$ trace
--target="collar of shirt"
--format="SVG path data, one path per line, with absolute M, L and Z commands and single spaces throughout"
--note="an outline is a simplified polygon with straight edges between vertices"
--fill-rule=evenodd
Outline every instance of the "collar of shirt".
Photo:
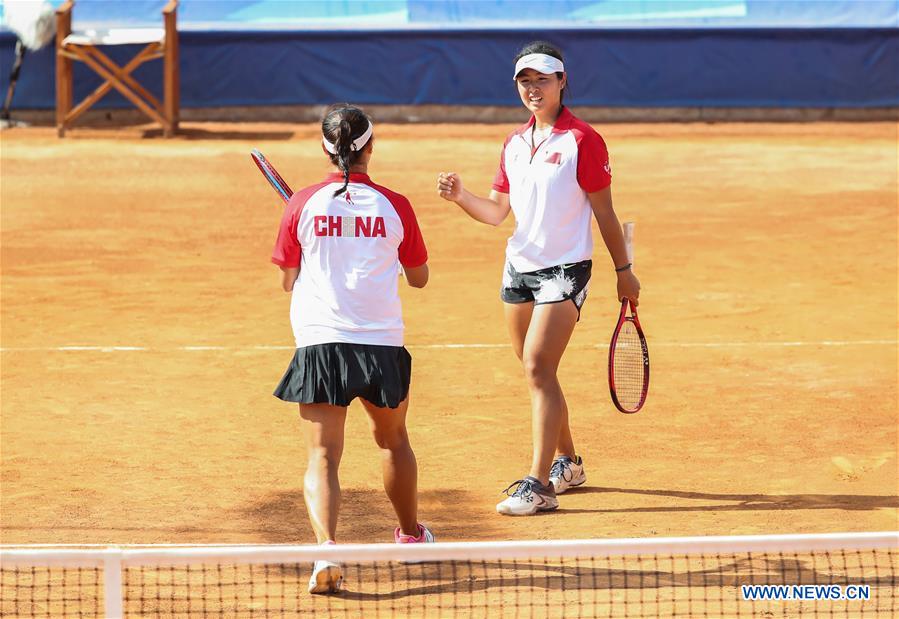
M 369 175 L 361 173 L 351 173 L 349 179 L 350 182 L 355 183 L 372 183 Z M 324 180 L 326 182 L 344 182 L 344 176 L 343 172 L 332 172 L 327 175 Z
M 563 106 L 562 109 L 553 126 L 552 134 L 563 133 L 569 130 L 574 119 L 573 115 L 567 107 Z M 520 128 L 517 132 L 520 136 L 531 130 L 537 119 L 532 115 L 528 122 Z

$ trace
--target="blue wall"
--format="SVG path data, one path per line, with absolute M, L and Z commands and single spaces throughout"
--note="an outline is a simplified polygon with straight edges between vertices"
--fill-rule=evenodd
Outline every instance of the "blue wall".
M 605 30 L 576 29 L 547 31 L 473 30 L 443 31 L 380 31 L 185 32 L 181 34 L 181 94 L 183 107 L 321 104 L 342 100 L 384 104 L 518 105 L 511 77 L 514 54 L 523 43 L 538 37 L 559 43 L 565 52 L 571 105 L 647 107 L 686 106 L 717 107 L 868 107 L 899 106 L 899 29 Z M 14 100 L 14 108 L 54 108 L 54 50 L 46 48 L 26 57 Z M 0 84 L 5 87 L 13 61 L 14 36 L 4 32 L 0 36 Z M 82 98 L 101 82 L 88 68 L 76 63 L 76 99 Z M 154 91 L 161 94 L 161 61 L 142 65 L 136 75 Z M 131 107 L 116 92 L 102 101 L 100 106 Z M 123 61 L 139 49 L 113 48 L 110 54 Z

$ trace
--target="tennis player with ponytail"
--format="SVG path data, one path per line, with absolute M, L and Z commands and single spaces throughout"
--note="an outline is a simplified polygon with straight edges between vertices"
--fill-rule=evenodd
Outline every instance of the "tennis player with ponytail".
M 515 59 L 514 79 L 523 105 L 533 114 L 528 122 L 508 135 L 489 198 L 478 197 L 464 188 L 458 173 L 440 173 L 437 188 L 440 196 L 459 205 L 469 216 L 481 222 L 499 226 L 512 210 L 516 221 L 515 231 L 508 240 L 501 292 L 514 351 L 523 364 L 531 396 L 533 453 L 529 474 L 505 489 L 508 497 L 497 505 L 497 512 L 508 515 L 529 515 L 558 508 L 557 495 L 586 481 L 583 460 L 577 455 L 570 429 L 568 408 L 556 373 L 585 301 L 592 268 L 591 216 L 595 218 L 610 256 L 617 279 L 617 298 L 638 300 L 640 285 L 629 265 L 620 223 L 612 207 L 610 159 L 603 138 L 588 124 L 575 117 L 562 103 L 567 81 L 561 52 L 553 45 L 538 41 L 526 45 Z
M 281 268 L 283 289 L 292 293 L 290 316 L 296 343 L 295 355 L 274 394 L 282 400 L 299 403 L 300 416 L 306 423 L 309 462 L 304 481 L 304 500 L 318 543 L 335 544 L 340 497 L 338 470 L 344 443 L 344 428 L 348 404 L 358 397 L 369 417 L 374 438 L 381 450 L 384 487 L 400 522 L 394 533 L 397 543 L 432 542 L 433 534 L 417 521 L 417 464 L 405 427 L 411 372 L 411 357 L 402 344 L 404 331 L 398 287 L 400 264 L 411 287 L 423 288 L 428 280 L 427 251 L 413 210 L 407 198 L 373 182 L 366 173 L 374 146 L 373 125 L 363 111 L 346 103 L 330 107 L 322 121 L 323 148 L 335 170 L 321 182 L 294 193 L 284 214 L 271 260 Z M 342 580 L 341 565 L 326 561 L 317 561 L 308 587 L 311 593 L 339 592 Z

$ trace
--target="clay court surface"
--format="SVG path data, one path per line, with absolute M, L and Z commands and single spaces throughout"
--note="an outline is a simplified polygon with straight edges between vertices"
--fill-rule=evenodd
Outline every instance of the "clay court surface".
M 637 273 L 643 284 L 641 319 L 648 334 L 653 373 L 649 401 L 641 413 L 628 417 L 613 410 L 605 381 L 606 345 L 617 313 L 610 261 L 598 235 L 590 297 L 561 369 L 578 449 L 587 463 L 588 485 L 563 497 L 558 513 L 519 520 L 494 513 L 501 489 L 527 472 L 531 449 L 528 395 L 520 367 L 509 346 L 498 295 L 504 245 L 513 220 L 496 229 L 475 222 L 434 192 L 437 171 L 458 170 L 470 190 L 487 192 L 508 125 L 378 125 L 371 177 L 411 198 L 430 249 L 432 280 L 424 291 L 402 287 L 408 346 L 414 358 L 410 433 L 420 466 L 421 516 L 442 540 L 545 539 L 890 530 L 897 528 L 897 125 L 865 124 L 597 125 L 611 149 L 616 209 L 621 219 L 636 221 Z M 279 272 L 269 261 L 282 205 L 250 160 L 249 149 L 259 147 L 295 189 L 319 180 L 327 170 L 315 125 L 186 124 L 182 135 L 170 141 L 142 128 L 76 129 L 63 141 L 49 128 L 15 129 L 2 133 L 2 543 L 313 543 L 302 499 L 305 448 L 296 408 L 270 396 L 292 354 L 287 295 L 279 289 Z M 340 541 L 390 542 L 395 518 L 380 485 L 379 457 L 360 406 L 351 407 L 341 478 L 344 493 Z

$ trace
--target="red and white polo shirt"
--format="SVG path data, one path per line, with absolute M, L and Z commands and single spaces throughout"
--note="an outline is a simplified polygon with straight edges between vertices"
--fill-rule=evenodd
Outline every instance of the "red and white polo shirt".
M 343 185 L 343 173 L 332 173 L 322 182 L 299 191 L 293 195 L 284 213 L 271 261 L 283 267 L 301 267 L 292 295 L 290 314 L 297 347 L 337 342 L 397 346 L 402 346 L 404 329 L 398 288 L 399 264 L 411 268 L 423 265 L 427 260 L 427 251 L 412 207 L 406 197 L 373 183 L 367 174 L 351 174 L 347 192 L 334 197 L 333 193 Z
M 510 204 L 516 220 L 515 231 L 508 241 L 506 257 L 518 272 L 529 272 L 562 264 L 568 264 L 590 259 L 592 255 L 592 211 L 587 194 L 606 188 L 611 184 L 611 173 L 607 148 L 601 136 L 587 123 L 575 117 L 567 108 L 563 108 L 549 136 L 535 147 L 531 148 L 531 129 L 535 121 L 534 117 L 507 137 L 493 186 L 496 191 L 509 194 Z

